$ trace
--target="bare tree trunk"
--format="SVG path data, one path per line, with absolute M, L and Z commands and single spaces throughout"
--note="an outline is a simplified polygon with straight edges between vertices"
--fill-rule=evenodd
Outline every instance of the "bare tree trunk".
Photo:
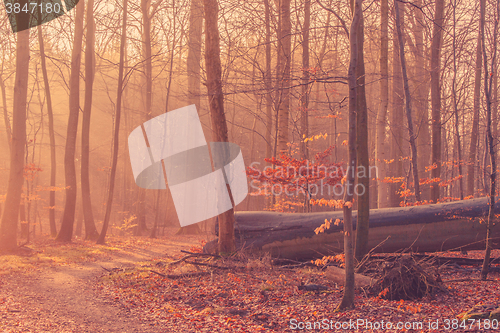
M 355 286 L 354 275 L 354 249 L 352 215 L 352 205 L 355 177 L 354 170 L 357 163 L 356 140 L 356 108 L 358 104 L 357 99 L 357 79 L 356 70 L 359 52 L 358 47 L 359 40 L 358 35 L 363 14 L 362 7 L 362 0 L 355 0 L 355 4 L 353 12 L 353 17 L 350 30 L 350 61 L 348 73 L 349 93 L 349 152 L 348 165 L 350 168 L 347 174 L 344 197 L 345 204 L 343 208 L 344 220 L 344 241 L 345 263 L 345 284 L 343 297 L 336 311 L 340 311 L 354 307 L 354 290 Z
M 453 74 L 452 89 L 453 101 L 455 126 L 455 135 L 457 147 L 458 163 L 458 168 L 459 176 L 462 177 L 463 174 L 462 167 L 461 137 L 460 136 L 459 124 L 458 105 L 456 87 L 457 66 L 456 51 L 456 10 L 457 2 L 458 1 L 454 0 L 453 7 Z M 459 180 L 459 186 L 460 200 L 464 199 L 463 179 L 461 178 Z
M 290 0 L 280 0 L 279 15 L 280 25 L 278 41 L 278 58 L 277 75 L 279 79 L 277 83 L 279 92 L 278 125 L 278 149 L 279 153 L 286 153 L 288 150 L 288 127 L 289 119 L 290 97 L 290 88 L 291 82 L 290 78 L 291 64 L 291 31 L 290 8 Z
M 203 2 L 200 0 L 191 0 L 190 15 L 187 65 L 188 79 L 188 100 L 189 104 L 195 104 L 198 110 L 201 110 L 200 92 L 201 80 L 200 72 L 201 68 L 202 35 L 203 23 Z M 199 224 L 194 224 L 182 227 L 175 234 L 198 234 L 201 232 Z M 172 77 L 172 69 L 171 67 L 170 78 Z M 172 50 L 174 49 L 174 45 L 172 45 Z M 172 56 L 171 60 L 173 60 L 173 52 Z M 167 196 L 168 194 L 168 186 L 167 188 Z
M 151 14 L 150 16 L 151 0 L 141 0 L 141 6 L 143 29 L 142 34 L 143 49 L 144 65 L 146 93 L 145 104 L 146 118 L 150 119 L 152 115 L 152 57 L 151 34 Z
M 311 0 L 304 0 L 304 20 L 302 34 L 302 69 L 303 73 L 302 80 L 302 88 L 300 101 L 301 109 L 301 137 L 307 138 L 309 135 L 309 123 L 308 119 L 309 115 L 309 82 L 310 78 L 309 65 L 309 33 L 310 27 L 311 5 Z M 302 141 L 300 147 L 301 151 L 301 155 L 304 159 L 308 159 L 308 146 L 306 142 Z
M 90 164 L 90 146 L 89 142 L 92 104 L 93 87 L 94 77 L 94 43 L 95 37 L 94 4 L 94 0 L 88 0 L 87 7 L 87 28 L 85 54 L 85 98 L 82 118 L 81 149 L 81 180 L 82 208 L 84 217 L 85 229 L 85 239 L 92 240 L 96 240 L 99 236 L 95 225 L 92 208 L 91 199 L 89 162 Z
M 76 14 L 75 29 L 71 62 L 71 70 L 69 86 L 70 86 L 69 107 L 69 113 L 64 160 L 65 169 L 66 195 L 65 205 L 60 230 L 55 240 L 62 241 L 71 241 L 72 238 L 77 194 L 77 179 L 75 165 L 75 148 L 77 136 L 78 121 L 80 109 L 79 104 L 79 86 L 82 44 L 83 35 L 84 1 L 80 1 L 77 5 L 76 10 Z
M 224 108 L 224 98 L 222 90 L 220 52 L 218 22 L 218 4 L 217 0 L 204 0 L 205 18 L 205 60 L 207 76 L 207 87 L 208 93 L 213 137 L 213 141 L 222 142 L 228 142 L 228 132 Z M 218 247 L 219 253 L 229 253 L 234 252 L 235 248 L 234 235 L 234 210 L 232 208 L 218 216 L 219 226 L 219 242 Z
M 271 93 L 272 87 L 271 60 L 271 38 L 270 15 L 270 7 L 269 0 L 264 0 L 265 14 L 265 26 L 266 32 L 265 41 L 266 39 L 265 54 L 266 64 L 264 76 L 266 109 L 266 132 L 265 136 L 266 142 L 266 157 L 271 158 L 273 154 L 272 151 L 272 126 L 273 122 L 272 109 L 272 97 Z
M 191 73 L 188 65 L 188 97 L 190 104 L 195 104 L 200 101 L 200 78 L 199 74 L 200 58 L 198 53 L 196 53 L 197 59 L 191 60 L 191 66 L 197 66 L 193 73 Z M 176 35 L 176 1 L 172 0 L 173 14 L 173 20 L 172 24 L 173 28 L 173 33 L 170 56 L 169 75 L 167 86 L 165 112 L 168 112 L 173 74 L 173 66 L 175 51 L 175 47 L 177 42 Z M 162 192 L 169 193 L 167 184 L 167 191 L 157 190 L 156 203 L 156 208 L 154 224 L 150 234 L 151 238 L 157 238 L 157 232 L 161 211 L 159 206 L 162 198 Z M 193 224 L 182 228 L 175 234 L 183 234 L 190 233 L 199 234 L 200 229 L 198 224 Z M 193 53 L 199 51 L 188 49 L 188 58 L 189 56 L 189 52 Z M 191 10 L 197 11 L 192 6 L 200 4 L 193 4 L 193 1 L 191 5 Z M 200 35 L 194 37 L 201 37 L 201 29 L 199 30 Z M 200 48 L 201 53 L 201 44 L 197 44 Z M 202 23 L 202 17 L 201 19 L 200 27 Z M 192 12 L 191 12 L 191 14 L 197 14 Z M 194 76 L 193 79 L 190 75 Z M 198 14 L 202 15 L 202 12 Z M 196 44 L 199 41 L 195 41 Z M 168 199 L 164 201 L 168 202 Z
M 24 30 L 17 33 L 16 58 L 16 72 L 14 92 L 13 118 L 11 144 L 9 177 L 7 193 L 5 201 L 5 208 L 3 212 L 0 228 L 0 248 L 6 250 L 13 250 L 17 248 L 17 233 L 18 217 L 21 199 L 23 180 L 24 182 L 24 159 L 26 140 L 26 117 L 30 54 L 29 47 L 29 30 Z M 20 31 L 22 27 L 22 23 L 27 23 L 30 21 L 21 13 L 16 16 Z
M 203 20 L 203 4 L 201 0 L 191 0 L 189 23 L 188 48 L 187 66 L 188 78 L 188 100 L 190 104 L 195 104 L 199 108 L 201 107 L 200 102 L 200 91 L 201 79 L 200 75 L 201 65 L 202 36 Z
M 52 102 L 49 81 L 47 71 L 45 51 L 43 39 L 42 28 L 39 24 L 37 28 L 41 62 L 42 73 L 44 82 L 46 101 L 47 100 L 48 121 L 50 145 L 51 159 L 50 187 L 53 189 L 56 185 L 57 166 L 56 159 L 55 138 L 53 114 Z M 55 218 L 55 190 L 51 190 L 49 194 L 49 216 L 50 232 L 52 237 L 56 237 L 57 233 Z
M 401 21 L 399 7 L 399 0 L 395 0 L 396 26 L 399 44 L 399 53 L 402 70 L 405 98 L 405 102 L 409 136 L 411 152 L 411 159 L 415 193 L 415 198 L 417 202 L 421 201 L 420 196 L 420 191 L 418 170 L 417 161 L 417 150 L 413 126 L 410 89 L 408 80 L 405 56 L 404 53 L 404 41 L 401 26 Z
M 441 138 L 441 88 L 439 80 L 440 80 L 440 64 L 442 40 L 442 34 L 444 22 L 444 0 L 436 0 L 435 5 L 435 15 L 433 25 L 433 31 L 431 49 L 431 92 L 432 114 L 432 161 L 431 161 L 435 168 L 431 172 L 432 178 L 441 178 L 441 147 L 442 143 Z M 435 182 L 431 187 L 431 200 L 435 203 L 437 203 L 440 197 L 439 183 Z
M 356 93 L 356 119 L 357 123 L 356 128 L 357 133 L 356 137 L 357 143 L 357 169 L 356 176 L 357 184 L 361 184 L 362 191 L 357 197 L 358 204 L 357 209 L 357 220 L 356 235 L 355 258 L 360 261 L 368 251 L 369 221 L 370 201 L 369 197 L 370 191 L 369 161 L 368 142 L 368 117 L 366 100 L 365 85 L 364 43 L 364 19 L 361 13 L 357 34 L 358 41 L 357 46 L 358 57 L 357 55 L 356 76 L 357 80 Z
M 416 125 L 417 139 L 417 158 L 419 175 L 422 175 L 430 164 L 431 158 L 431 135 L 429 127 L 428 102 L 428 86 L 427 82 L 428 74 L 426 70 L 426 60 L 424 57 L 424 38 L 423 40 L 424 20 L 423 14 L 420 9 L 422 6 L 422 0 L 416 0 L 415 3 L 419 8 L 414 8 L 415 18 L 416 23 L 415 30 L 415 57 L 416 77 L 414 80 L 417 87 L 415 93 L 416 100 L 415 101 Z M 430 185 L 424 185 L 421 189 L 421 200 L 430 200 Z
M 115 123 L 113 143 L 113 153 L 108 196 L 106 206 L 106 210 L 102 229 L 97 240 L 97 244 L 104 244 L 107 231 L 110 219 L 113 200 L 115 182 L 119 148 L 119 133 L 121 114 L 123 87 L 124 65 L 126 40 L 127 36 L 126 34 L 127 22 L 127 12 L 128 0 L 123 0 L 123 11 L 122 26 L 120 48 L 120 56 L 118 80 L 117 97 L 115 117 Z
M 389 9 L 388 0 L 381 0 L 381 37 L 380 60 L 380 74 L 381 72 L 380 88 L 381 104 L 377 112 L 376 133 L 376 165 L 378 172 L 378 178 L 382 180 L 387 176 L 387 165 L 385 161 L 389 158 L 386 154 L 387 148 L 386 129 L 387 115 L 389 99 L 388 54 L 388 19 Z M 378 196 L 377 200 L 378 208 L 383 208 L 387 207 L 388 195 L 388 184 L 382 181 L 378 181 Z
M 75 230 L 75 236 L 81 237 L 82 233 L 83 221 L 83 212 L 81 208 L 81 206 L 78 210 L 77 208 L 77 214 L 76 212 L 77 220 Z
M 390 131 L 392 139 L 391 148 L 391 160 L 393 160 L 388 167 L 391 172 L 390 176 L 395 177 L 403 177 L 403 163 L 400 157 L 404 156 L 403 145 L 403 127 L 401 123 L 404 118 L 404 94 L 402 73 L 402 69 L 398 45 L 397 34 L 394 26 L 393 43 L 393 57 L 392 66 L 393 70 L 392 93 L 392 109 L 390 123 Z M 390 200 L 390 206 L 394 207 L 398 207 L 401 199 L 397 192 L 400 190 L 400 183 L 394 183 L 390 185 L 390 192 L 389 196 Z M 405 23 L 404 14 L 404 8 L 400 7 L 401 25 L 403 28 Z
M 152 57 L 151 34 L 151 16 L 150 12 L 151 8 L 151 0 L 141 0 L 140 5 L 142 16 L 142 50 L 144 62 L 143 66 L 145 83 L 144 118 L 142 119 L 147 120 L 151 119 L 152 115 Z M 139 189 L 138 214 L 138 224 L 136 230 L 136 235 L 140 235 L 147 230 L 146 219 L 146 189 Z
M 500 3 L 496 0 L 496 13 L 494 23 L 492 46 L 494 47 L 490 70 L 488 70 L 488 62 L 486 50 L 485 23 L 485 12 L 486 0 L 480 0 L 480 30 L 482 38 L 483 59 L 484 69 L 484 73 L 490 73 L 490 75 L 485 75 L 484 82 L 484 88 L 486 100 L 487 112 L 486 116 L 487 124 L 486 132 L 487 138 L 488 151 L 490 158 L 491 171 L 490 178 L 490 194 L 489 211 L 487 223 L 487 230 L 485 255 L 482 267 L 481 274 L 482 280 L 486 280 L 488 274 L 492 247 L 492 228 L 495 221 L 495 201 L 496 179 L 496 168 L 495 149 L 492 130 L 492 94 L 493 76 L 497 76 L 496 69 L 497 43 L 498 29 L 498 21 L 500 17 Z
M 482 48 L 481 44 L 482 38 L 480 30 L 478 33 L 476 54 L 475 75 L 474 94 L 473 115 L 473 119 L 469 152 L 467 186 L 467 195 L 475 195 L 474 187 L 475 179 L 475 171 L 478 139 L 479 135 L 479 117 L 481 89 L 482 63 Z
M 6 87 L 2 75 L 1 71 L 0 73 L 0 87 L 2 95 L 3 109 L 3 114 L 4 122 L 6 130 L 8 146 L 10 151 L 12 145 L 11 141 L 12 135 L 12 131 L 9 117 L 7 111 L 8 107 L 7 106 Z

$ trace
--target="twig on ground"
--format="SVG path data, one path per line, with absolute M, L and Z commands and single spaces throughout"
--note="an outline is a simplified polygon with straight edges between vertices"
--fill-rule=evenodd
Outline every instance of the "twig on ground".
M 445 280 L 441 281 L 444 283 L 459 282 L 477 281 L 488 281 L 493 282 L 497 280 L 491 279 L 487 279 L 483 280 L 479 278 L 460 278 L 462 279 L 457 279 Z
M 186 256 L 185 256 L 180 259 L 177 260 L 169 263 L 168 266 L 172 266 L 180 263 L 183 262 L 188 259 L 193 257 L 195 256 L 191 254 Z
M 191 252 L 184 250 L 180 250 L 180 252 L 195 256 L 207 256 L 211 257 L 220 258 L 220 256 L 218 255 L 206 253 L 197 253 Z
M 202 276 L 211 274 L 211 272 L 204 271 L 202 272 L 183 273 L 179 274 L 163 274 L 153 270 L 150 270 L 150 272 L 154 273 L 160 276 L 171 279 L 175 279 L 179 278 L 190 277 Z
M 204 266 L 219 269 L 228 269 L 239 268 L 237 267 L 232 267 L 220 266 L 211 264 L 203 263 L 198 262 L 186 261 L 187 264 L 197 265 L 200 266 Z

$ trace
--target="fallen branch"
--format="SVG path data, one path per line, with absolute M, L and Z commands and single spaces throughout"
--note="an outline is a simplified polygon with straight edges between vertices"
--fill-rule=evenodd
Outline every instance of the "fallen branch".
M 363 271 L 364 267 L 368 261 L 371 257 L 374 251 L 381 246 L 387 241 L 388 241 L 391 236 L 389 234 L 386 239 L 381 242 L 374 247 L 365 255 L 361 261 L 357 266 L 355 270 L 356 273 L 359 273 Z
M 198 262 L 186 261 L 187 264 L 190 264 L 200 266 L 204 266 L 219 269 L 232 269 L 232 267 L 228 267 L 215 265 L 211 264 L 203 263 Z
M 479 278 L 463 278 L 461 279 L 457 279 L 445 280 L 441 281 L 444 283 L 459 282 L 477 281 L 495 281 L 497 280 L 489 279 L 483 280 Z
M 413 257 L 420 259 L 429 260 L 436 263 L 436 264 L 440 265 L 448 263 L 454 263 L 460 265 L 470 266 L 477 265 L 482 265 L 483 259 L 462 258 L 458 257 L 442 257 L 429 255 L 417 254 L 412 254 Z M 373 255 L 370 259 L 380 259 L 386 261 L 391 261 L 396 259 L 397 257 L 393 255 Z M 491 260 L 491 264 L 495 261 L 499 261 L 499 258 L 495 258 Z
M 317 267 L 316 265 L 310 262 L 304 262 L 299 264 L 285 265 L 281 266 L 276 269 L 293 269 L 305 267 Z
M 180 252 L 188 254 L 194 256 L 208 256 L 218 258 L 220 258 L 220 256 L 218 255 L 207 253 L 199 253 L 191 252 L 184 250 L 180 250 Z
M 180 259 L 177 260 L 169 263 L 168 266 L 172 266 L 180 263 L 183 262 L 188 259 L 193 257 L 195 256 L 191 254 L 186 256 L 185 256 Z
M 178 274 L 163 274 L 153 270 L 151 270 L 149 271 L 165 278 L 174 279 L 189 277 L 203 276 L 211 274 L 211 272 L 205 272 L 207 271 L 199 272 L 186 273 Z

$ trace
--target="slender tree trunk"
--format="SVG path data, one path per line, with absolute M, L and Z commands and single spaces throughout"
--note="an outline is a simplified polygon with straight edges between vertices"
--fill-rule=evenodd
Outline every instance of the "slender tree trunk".
M 142 16 L 142 50 L 144 62 L 143 66 L 145 83 L 144 117 L 143 118 L 145 121 L 151 119 L 152 115 L 152 57 L 151 34 L 151 17 L 150 12 L 151 4 L 151 0 L 141 0 L 140 4 Z M 139 189 L 138 214 L 138 225 L 136 229 L 136 235 L 140 235 L 147 230 L 146 219 L 146 189 Z
M 278 150 L 280 153 L 284 153 L 288 152 L 288 127 L 289 119 L 290 97 L 290 88 L 291 82 L 290 78 L 291 70 L 291 31 L 290 8 L 290 0 L 280 0 L 279 16 L 280 24 L 278 43 L 278 59 L 277 74 L 279 79 L 277 83 L 279 92 L 278 125 Z
M 493 76 L 497 76 L 496 69 L 497 43 L 498 29 L 498 20 L 500 17 L 500 3 L 496 1 L 496 13 L 494 23 L 492 47 L 493 45 L 493 53 L 490 70 L 488 70 L 488 62 L 486 50 L 485 25 L 485 14 L 486 0 L 480 0 L 480 30 L 482 38 L 483 59 L 484 69 L 484 73 L 490 73 L 490 75 L 485 75 L 484 82 L 484 88 L 486 100 L 486 125 L 487 147 L 490 159 L 491 170 L 490 179 L 490 194 L 489 211 L 487 223 L 487 230 L 485 255 L 482 267 L 481 274 L 482 280 L 486 280 L 488 274 L 492 247 L 492 227 L 495 221 L 495 213 L 496 171 L 496 167 L 495 148 L 493 139 L 492 124 L 492 103 L 493 105 L 492 94 Z
M 87 7 L 87 28 L 85 54 L 85 99 L 82 120 L 81 146 L 82 151 L 81 156 L 81 178 L 82 208 L 84 217 L 85 229 L 85 239 L 92 240 L 96 240 L 99 235 L 96 228 L 94 220 L 91 201 L 90 176 L 89 163 L 90 165 L 90 143 L 89 145 L 92 102 L 94 75 L 94 41 L 95 37 L 94 4 L 94 0 L 88 0 Z
M 222 88 L 222 71 L 220 59 L 220 52 L 218 22 L 218 4 L 217 0 L 204 0 L 205 20 L 205 59 L 207 78 L 207 87 L 208 93 L 213 136 L 212 137 L 213 141 L 222 142 L 228 142 L 228 132 L 224 108 L 224 98 Z M 234 252 L 235 248 L 234 235 L 234 210 L 231 209 L 218 216 L 219 226 L 219 240 L 218 247 L 219 253 L 229 253 Z
M 395 0 L 396 25 L 397 35 L 399 43 L 399 51 L 402 70 L 405 98 L 405 102 L 409 136 L 410 147 L 411 151 L 411 159 L 415 193 L 415 198 L 417 202 L 421 201 L 417 161 L 417 149 L 415 139 L 413 124 L 411 105 L 411 99 L 409 83 L 407 74 L 406 61 L 404 53 L 404 41 L 401 26 L 401 21 L 399 7 L 399 0 Z
M 270 159 L 273 155 L 272 148 L 272 127 L 273 123 L 272 108 L 272 92 L 271 94 L 272 86 L 271 61 L 271 36 L 270 13 L 270 7 L 269 0 L 264 0 L 265 14 L 265 28 L 266 32 L 265 39 L 266 44 L 265 47 L 265 59 L 266 63 L 264 77 L 265 92 L 266 110 L 266 132 L 265 136 L 266 142 L 266 157 Z
M 368 117 L 366 100 L 365 85 L 364 43 L 364 19 L 361 13 L 357 34 L 358 41 L 357 46 L 356 78 L 357 76 L 356 97 L 356 119 L 357 123 L 356 128 L 357 133 L 356 137 L 357 143 L 357 168 L 356 177 L 357 183 L 361 185 L 362 191 L 357 197 L 358 204 L 357 209 L 357 220 L 356 235 L 355 256 L 357 260 L 361 260 L 368 251 L 369 220 L 370 202 L 369 196 L 370 192 L 370 188 L 368 138 Z
M 127 12 L 128 0 L 123 0 L 123 11 L 122 26 L 120 48 L 120 57 L 118 79 L 117 97 L 115 117 L 115 123 L 113 143 L 113 153 L 111 170 L 108 196 L 106 204 L 106 210 L 102 229 L 97 240 L 97 244 L 104 244 L 107 231 L 110 219 L 112 207 L 117 166 L 119 147 L 119 134 L 122 102 L 124 69 L 125 49 L 126 44 Z
M 391 148 L 391 160 L 394 160 L 388 166 L 392 177 L 403 177 L 403 163 L 401 159 L 404 155 L 403 144 L 404 146 L 403 135 L 403 127 L 401 123 L 404 118 L 404 95 L 401 60 L 398 46 L 397 33 L 394 26 L 393 43 L 393 58 L 392 65 L 393 71 L 392 94 L 392 101 L 391 124 L 390 129 L 392 139 Z M 398 207 L 401 199 L 398 193 L 400 189 L 400 183 L 390 184 L 390 205 L 393 207 Z M 400 7 L 401 26 L 404 27 L 404 8 Z
M 415 30 L 415 57 L 416 77 L 414 81 L 417 86 L 415 92 L 416 133 L 418 133 L 417 138 L 417 158 L 419 175 L 422 175 L 430 164 L 431 158 L 431 135 L 429 127 L 428 104 L 428 74 L 426 70 L 426 60 L 424 57 L 424 39 L 423 35 L 424 25 L 424 19 L 422 11 L 420 9 L 422 6 L 422 0 L 416 0 L 415 4 L 419 7 L 414 9 L 416 23 Z M 421 187 L 421 200 L 430 200 L 430 188 L 428 184 Z
M 200 77 L 201 63 L 202 37 L 203 19 L 203 4 L 201 0 L 191 0 L 189 23 L 188 46 L 187 68 L 188 76 L 188 98 L 189 104 L 195 104 L 199 108 L 201 107 L 200 102 L 200 95 L 201 75 Z
M 444 0 L 436 0 L 435 5 L 435 15 L 433 25 L 433 31 L 431 49 L 431 93 L 432 115 L 432 164 L 435 166 L 431 173 L 432 178 L 441 178 L 441 147 L 442 143 L 441 138 L 441 88 L 439 80 L 440 80 L 440 64 L 442 40 L 442 36 L 444 21 Z M 439 182 L 435 182 L 431 187 L 431 200 L 435 203 L 437 203 L 440 197 L 440 191 Z
M 475 179 L 475 171 L 477 152 L 477 147 L 479 135 L 479 116 L 481 91 L 482 63 L 482 48 L 481 44 L 482 38 L 481 33 L 479 30 L 477 40 L 475 72 L 474 96 L 473 111 L 473 119 L 470 142 L 468 163 L 467 192 L 467 196 L 475 195 L 474 187 Z
M 75 236 L 81 237 L 82 233 L 83 223 L 83 212 L 81 208 L 79 209 L 77 209 L 77 214 L 76 212 L 77 220 L 75 230 Z
M 378 172 L 378 178 L 382 180 L 387 176 L 387 165 L 385 161 L 389 158 L 386 154 L 387 149 L 386 130 L 387 115 L 389 99 L 388 53 L 388 19 L 389 9 L 388 0 L 381 0 L 381 36 L 380 59 L 380 71 L 381 75 L 380 86 L 380 93 L 381 103 L 377 113 L 376 130 L 376 165 Z M 383 208 L 387 207 L 388 195 L 388 184 L 379 180 L 378 183 L 378 196 L 377 200 L 378 208 Z
M 346 269 L 344 292 L 343 297 L 336 311 L 340 311 L 354 307 L 354 248 L 352 216 L 352 206 L 355 176 L 355 166 L 357 165 L 356 138 L 356 108 L 358 104 L 357 99 L 357 79 L 356 70 L 359 52 L 358 47 L 359 40 L 358 35 L 361 23 L 363 13 L 362 8 L 362 0 L 355 0 L 355 4 L 353 12 L 353 17 L 350 30 L 350 61 L 348 73 L 349 93 L 349 152 L 348 165 L 350 168 L 347 174 L 344 197 L 345 204 L 343 208 L 344 220 L 344 241 L 345 263 L 345 271 Z
M 0 87 L 2 95 L 3 114 L 4 122 L 6 130 L 6 134 L 9 150 L 11 149 L 11 145 L 12 133 L 11 125 L 7 110 L 8 110 L 7 104 L 6 89 L 5 83 L 2 76 L 2 74 L 0 71 Z
M 45 94 L 47 103 L 50 149 L 51 158 L 50 169 L 51 167 L 50 176 L 50 187 L 54 189 L 56 185 L 57 166 L 56 159 L 55 137 L 54 126 L 52 102 L 49 82 L 46 63 L 46 58 L 41 24 L 37 28 L 41 62 L 42 73 L 44 82 Z M 50 232 L 52 237 L 56 237 L 57 233 L 55 218 L 55 190 L 52 189 L 49 194 L 49 216 Z
M 452 88 L 453 102 L 455 126 L 455 135 L 457 148 L 458 162 L 458 168 L 459 176 L 462 177 L 463 174 L 462 167 L 462 160 L 461 141 L 459 125 L 458 104 L 457 98 L 456 83 L 457 70 L 456 47 L 456 10 L 457 2 L 458 1 L 454 0 L 453 7 L 453 75 Z M 463 179 L 461 178 L 459 180 L 459 190 L 460 200 L 464 199 Z
M 0 248 L 6 250 L 13 250 L 17 248 L 17 233 L 18 217 L 21 200 L 22 188 L 24 177 L 24 159 L 26 140 L 26 117 L 30 54 L 29 47 L 29 30 L 24 30 L 17 33 L 16 56 L 16 71 L 14 93 L 13 118 L 11 144 L 9 177 L 7 193 L 5 201 L 5 205 L 0 226 Z M 23 21 L 29 22 L 22 12 L 17 17 L 18 27 L 21 31 Z
M 301 109 L 301 137 L 306 139 L 309 135 L 309 123 L 308 119 L 309 115 L 309 83 L 310 77 L 309 66 L 309 40 L 311 8 L 311 0 L 304 0 L 304 20 L 302 34 L 302 69 L 303 73 L 302 80 L 302 88 L 300 101 Z M 302 140 L 300 148 L 301 148 L 301 155 L 304 159 L 308 159 L 308 144 Z
M 200 74 L 201 66 L 202 37 L 203 21 L 203 2 L 200 0 L 191 0 L 189 30 L 187 67 L 188 77 L 188 100 L 189 104 L 195 104 L 198 110 L 201 110 L 201 100 L 200 95 L 201 78 Z M 194 224 L 182 227 L 175 234 L 198 234 L 201 232 L 199 224 Z M 174 75 L 171 67 L 170 78 Z M 168 185 L 167 187 L 167 197 L 168 195 Z M 172 45 L 172 50 L 174 49 L 174 45 Z M 173 60 L 173 52 L 172 56 L 171 60 Z
M 143 46 L 144 68 L 145 76 L 145 86 L 146 90 L 145 99 L 145 107 L 146 115 L 147 119 L 150 119 L 152 115 L 152 57 L 151 34 L 151 17 L 150 12 L 151 4 L 151 0 L 141 0 L 141 6 L 143 29 L 143 34 L 142 38 Z
M 69 113 L 64 160 L 65 169 L 66 195 L 65 205 L 61 223 L 61 227 L 55 240 L 62 241 L 71 241 L 72 238 L 77 194 L 77 178 L 75 166 L 75 150 L 77 135 L 78 121 L 80 109 L 79 104 L 79 86 L 81 57 L 83 33 L 84 5 L 84 1 L 80 1 L 77 5 L 76 10 L 75 30 L 71 61 L 71 71 L 69 83 L 70 89 L 69 104 Z

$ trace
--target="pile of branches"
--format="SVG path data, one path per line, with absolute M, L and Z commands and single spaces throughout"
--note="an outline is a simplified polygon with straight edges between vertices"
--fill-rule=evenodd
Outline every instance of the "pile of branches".
M 380 296 L 382 298 L 390 300 L 413 300 L 432 295 L 439 291 L 447 291 L 443 285 L 437 269 L 433 264 L 432 260 L 420 259 L 413 255 L 402 255 L 395 256 L 389 260 L 368 260 L 360 264 L 358 271 L 362 270 L 364 274 L 377 280 L 369 289 L 370 292 Z

